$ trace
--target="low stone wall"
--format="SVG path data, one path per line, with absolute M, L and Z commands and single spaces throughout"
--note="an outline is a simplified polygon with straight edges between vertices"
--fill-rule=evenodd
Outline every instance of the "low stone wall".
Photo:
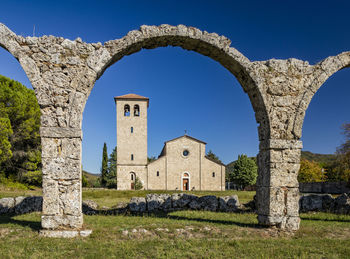
M 350 214 L 350 193 L 344 193 L 337 197 L 338 198 L 334 198 L 329 194 L 310 194 L 301 196 L 299 203 L 300 205 L 300 212 L 320 211 L 327 212 L 331 212 L 339 214 Z
M 83 213 L 88 215 L 101 214 L 106 214 L 111 215 L 115 214 L 136 213 L 145 213 L 168 212 L 179 210 L 196 210 L 215 211 L 228 212 L 255 211 L 255 200 L 243 205 L 239 203 L 237 195 L 218 197 L 212 195 L 199 197 L 195 195 L 180 193 L 171 195 L 167 194 L 149 194 L 145 197 L 133 197 L 128 204 L 121 204 L 114 208 L 105 208 L 99 209 L 97 204 L 94 201 L 88 200 L 83 201 L 82 206 Z M 300 212 L 320 211 L 337 213 L 342 214 L 350 214 L 350 193 L 344 193 L 334 199 L 330 194 L 305 194 L 301 196 L 299 202 Z M 0 214 L 15 215 L 23 214 L 33 212 L 42 212 L 42 196 L 20 197 L 4 198 L 0 199 Z
M 349 193 L 350 189 L 347 182 L 312 182 L 308 183 L 299 183 L 299 191 L 302 193 L 317 193 L 332 194 L 336 194 Z
M 212 195 L 199 197 L 191 194 L 177 193 L 179 194 L 168 195 L 170 194 L 148 194 L 146 198 L 142 197 L 133 197 L 129 204 L 129 211 L 141 213 L 146 212 L 155 212 L 159 211 L 168 212 L 178 210 L 202 210 L 211 211 L 234 212 L 239 211 L 241 206 L 240 205 L 237 195 L 228 196 L 222 197 L 217 197 Z
M 42 204 L 43 200 L 42 196 L 33 196 L 27 197 L 19 196 L 17 197 L 12 197 L 4 198 L 0 199 L 0 215 L 8 214 L 10 215 L 12 214 L 17 215 L 29 213 L 34 212 L 42 212 Z M 82 202 L 82 207 L 84 214 L 96 214 L 98 206 L 95 202 L 88 200 Z
M 165 194 L 149 194 L 145 197 L 133 197 L 129 204 L 122 204 L 113 209 L 105 208 L 99 209 L 97 204 L 93 201 L 89 200 L 83 201 L 82 206 L 83 213 L 88 215 L 99 214 L 121 214 L 130 212 L 134 213 L 155 212 L 159 211 L 168 212 L 176 210 L 187 210 L 185 209 L 200 210 L 217 211 L 234 212 L 240 210 L 240 205 L 237 195 L 228 196 L 224 197 L 208 196 L 199 197 L 194 195 L 180 193 L 171 195 Z M 33 212 L 38 212 L 42 211 L 42 202 L 43 200 L 41 196 L 34 196 L 30 197 L 24 197 L 6 198 L 0 199 L 0 214 L 23 214 Z

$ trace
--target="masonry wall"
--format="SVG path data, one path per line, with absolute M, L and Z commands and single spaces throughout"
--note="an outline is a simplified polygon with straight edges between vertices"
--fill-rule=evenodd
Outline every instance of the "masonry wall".
M 128 166 L 118 165 L 117 168 L 117 189 L 120 190 L 130 190 L 131 188 L 131 183 L 133 182 L 131 179 L 131 172 L 135 173 L 136 177 L 139 177 L 143 185 L 144 189 L 147 189 L 147 166 Z
M 153 162 L 149 164 L 148 165 L 148 189 L 151 190 L 165 190 L 166 188 L 166 157 L 162 157 Z M 159 172 L 159 176 L 157 176 L 157 171 Z
M 167 168 L 166 167 L 167 175 L 167 190 L 182 190 L 182 175 L 186 172 L 190 175 L 189 189 L 200 190 L 200 160 L 203 152 L 205 151 L 203 147 L 200 143 L 190 140 L 186 138 L 180 138 L 175 141 L 171 141 L 166 144 Z M 183 152 L 186 148 L 189 152 L 189 155 L 187 157 L 183 156 Z
M 202 188 L 203 190 L 207 190 L 218 191 L 225 190 L 225 168 L 224 166 L 214 162 L 204 157 L 202 161 Z M 213 173 L 215 173 L 215 175 L 213 178 Z
M 147 165 L 147 101 L 141 100 L 116 100 L 117 118 L 117 150 L 118 164 L 125 165 Z M 124 116 L 124 107 L 127 103 L 131 109 L 130 116 Z M 134 116 L 134 110 L 133 108 L 137 103 L 140 107 L 140 116 Z M 131 155 L 132 153 L 135 159 L 131 160 Z M 133 133 L 131 133 L 131 127 L 133 127 Z

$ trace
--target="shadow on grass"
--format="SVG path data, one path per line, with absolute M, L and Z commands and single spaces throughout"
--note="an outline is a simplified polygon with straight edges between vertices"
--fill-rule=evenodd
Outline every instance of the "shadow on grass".
M 224 220 L 214 219 L 210 219 L 195 217 L 177 216 L 164 213 L 164 214 L 156 213 L 158 214 L 151 214 L 152 216 L 162 218 L 166 218 L 174 220 L 181 220 L 194 221 L 203 223 L 210 223 L 226 225 L 235 225 L 241 227 L 260 228 L 258 229 L 265 228 L 267 227 L 253 223 L 244 223 L 232 220 Z
M 13 218 L 13 216 L 0 216 L 0 225 L 3 224 L 14 224 L 19 225 L 25 227 L 29 227 L 33 230 L 38 231 L 41 229 L 41 222 L 31 221 L 18 220 Z
M 300 220 L 313 221 L 318 221 L 333 222 L 346 222 L 344 223 L 350 222 L 350 219 L 335 219 L 319 218 L 312 218 L 303 216 L 299 217 L 302 219 Z

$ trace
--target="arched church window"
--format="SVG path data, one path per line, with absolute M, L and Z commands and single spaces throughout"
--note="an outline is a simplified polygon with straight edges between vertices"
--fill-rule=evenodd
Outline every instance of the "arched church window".
M 140 109 L 139 105 L 135 104 L 137 105 L 134 105 L 134 116 L 140 116 Z
M 124 116 L 130 116 L 130 107 L 127 103 L 125 106 L 124 104 Z
M 215 177 L 215 172 L 213 172 L 212 175 L 212 177 Z
M 184 173 L 184 177 L 189 177 L 189 174 L 188 173 Z

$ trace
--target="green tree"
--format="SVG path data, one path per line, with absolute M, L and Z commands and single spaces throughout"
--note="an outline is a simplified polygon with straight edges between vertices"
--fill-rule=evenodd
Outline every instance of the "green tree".
M 327 169 L 327 175 L 328 181 L 348 181 L 350 185 L 350 123 L 347 123 L 342 125 L 343 134 L 345 137 L 345 142 L 337 148 L 336 155 L 337 155 L 336 160 L 336 161 L 331 164 Z
M 255 161 L 252 159 L 247 157 L 247 156 L 243 154 L 238 156 L 238 159 L 234 164 L 231 176 L 231 180 L 236 183 L 241 185 L 244 187 L 248 185 L 252 185 L 256 183 L 257 175 L 258 175 L 257 170 L 258 168 Z
M 106 186 L 107 181 L 108 169 L 108 158 L 107 147 L 106 143 L 104 143 L 103 150 L 102 158 L 101 175 L 101 184 L 102 186 Z
M 10 121 L 8 118 L 0 118 L 0 164 L 8 160 L 12 157 L 11 144 L 9 140 L 9 137 L 13 134 Z M 0 114 L 0 116 L 2 115 L 6 115 L 4 114 Z
M 216 155 L 211 151 L 213 150 L 209 150 L 206 156 L 211 159 L 219 163 L 223 163 L 222 162 L 217 155 Z
M 117 186 L 117 176 L 116 172 L 117 158 L 117 147 L 115 147 L 109 157 L 108 162 L 107 177 L 106 186 L 109 188 L 116 188 Z
M 154 156 L 150 156 L 152 157 L 147 157 L 148 164 L 149 163 L 150 163 L 158 159 Z
M 135 181 L 135 185 L 134 186 L 135 190 L 141 190 L 143 187 L 143 185 L 139 177 L 136 176 Z
M 318 163 L 304 159 L 301 159 L 300 164 L 300 169 L 298 175 L 298 181 L 301 182 L 322 182 L 326 180 L 326 176 L 325 169 L 321 167 Z
M 33 90 L 28 89 L 20 83 L 0 75 L 0 171 L 5 173 L 6 177 L 14 177 L 18 180 L 26 183 L 39 185 L 41 182 L 41 147 L 39 131 L 40 125 L 40 109 Z

